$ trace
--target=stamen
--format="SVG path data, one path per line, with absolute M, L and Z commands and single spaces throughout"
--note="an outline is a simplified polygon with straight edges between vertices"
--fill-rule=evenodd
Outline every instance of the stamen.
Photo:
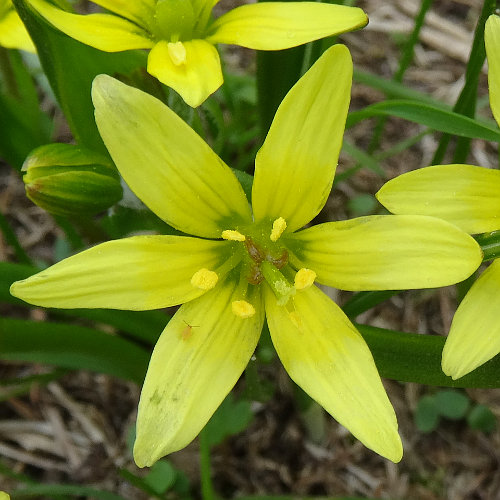
M 314 282 L 317 276 L 315 272 L 309 269 L 305 268 L 301 268 L 295 275 L 294 285 L 297 290 L 303 290 L 309 288 Z
M 238 231 L 234 230 L 224 230 L 221 235 L 223 239 L 227 240 L 236 241 L 240 241 L 242 242 L 246 240 L 246 238 L 243 234 Z
M 270 237 L 271 241 L 275 242 L 278 240 L 285 230 L 287 226 L 285 219 L 281 217 L 280 217 L 274 221 Z
M 186 64 L 186 51 L 185 47 L 181 41 L 177 41 L 172 43 L 172 42 L 168 43 L 168 52 L 170 57 L 172 61 L 175 66 L 180 66 Z
M 254 306 L 250 303 L 244 300 L 236 300 L 238 301 L 233 301 L 231 305 L 233 313 L 237 316 L 241 318 L 249 318 L 253 316 L 256 312 Z
M 194 273 L 191 279 L 191 284 L 196 288 L 204 290 L 210 290 L 216 286 L 218 280 L 218 276 L 216 272 L 203 268 Z

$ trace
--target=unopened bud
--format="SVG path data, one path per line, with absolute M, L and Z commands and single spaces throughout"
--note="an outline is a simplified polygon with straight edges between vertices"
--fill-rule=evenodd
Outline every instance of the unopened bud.
M 111 161 L 107 157 L 82 147 L 68 144 L 55 143 L 39 147 L 32 151 L 23 164 L 25 186 L 27 195 L 35 204 L 53 214 L 66 216 L 83 215 L 94 215 L 110 207 L 122 198 L 122 189 L 118 173 Z

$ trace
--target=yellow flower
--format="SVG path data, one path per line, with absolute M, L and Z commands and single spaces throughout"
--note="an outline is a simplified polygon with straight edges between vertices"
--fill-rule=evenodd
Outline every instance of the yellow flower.
M 12 4 L 11 0 L 0 0 L 0 45 L 7 48 L 24 50 L 35 53 L 36 50 L 27 31 Z
M 97 77 L 92 88 L 96 119 L 102 138 L 125 181 L 150 209 L 173 227 L 195 236 L 139 236 L 104 243 L 67 259 L 11 288 L 13 295 L 40 306 L 150 309 L 183 304 L 168 324 L 154 350 L 140 399 L 134 455 L 138 466 L 150 465 L 162 456 L 182 448 L 195 437 L 240 377 L 256 347 L 266 315 L 275 349 L 290 377 L 364 444 L 390 460 L 399 461 L 403 454 L 395 416 L 366 343 L 341 310 L 313 282 L 353 291 L 445 286 L 465 278 L 481 263 L 481 250 L 471 237 L 445 221 L 423 216 L 376 216 L 322 224 L 298 231 L 319 213 L 331 190 L 350 98 L 352 63 L 348 50 L 340 44 L 329 49 L 288 93 L 278 110 L 265 141 L 256 158 L 251 207 L 231 170 L 190 127 L 157 99 L 104 75 Z
M 114 52 L 132 49 L 150 49 L 147 68 L 148 72 L 179 93 L 186 103 L 196 108 L 221 86 L 223 79 L 219 56 L 214 44 L 234 44 L 257 50 L 280 50 L 300 45 L 318 39 L 363 27 L 368 21 L 366 14 L 358 8 L 312 2 L 268 2 L 244 5 L 231 10 L 214 21 L 211 20 L 211 12 L 218 0 L 93 0 L 114 14 L 75 15 L 54 7 L 44 0 L 30 0 L 31 5 L 57 28 L 79 41 L 107 52 Z
M 0 500 L 10 500 L 10 496 L 6 493 L 4 491 L 0 491 Z
M 471 234 L 488 232 L 500 229 L 500 171 L 469 165 L 455 164 L 432 166 L 404 174 L 386 183 L 376 195 L 379 200 L 390 212 L 398 214 L 421 214 L 439 217 L 452 223 Z M 484 363 L 500 352 L 500 324 L 498 313 L 500 306 L 500 261 L 494 261 L 473 285 L 457 309 L 442 355 L 442 370 L 454 379 L 460 378 Z M 500 17 L 493 15 L 486 22 L 485 41 L 489 67 L 489 83 L 490 105 L 496 120 L 500 125 Z

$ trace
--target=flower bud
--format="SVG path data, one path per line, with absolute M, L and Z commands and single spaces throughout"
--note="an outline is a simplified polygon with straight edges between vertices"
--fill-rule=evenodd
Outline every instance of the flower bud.
M 42 146 L 32 151 L 25 161 L 23 165 L 25 187 L 27 196 L 37 205 L 53 214 L 66 216 L 81 215 L 94 215 L 110 207 L 122 198 L 122 189 L 118 173 L 110 159 L 105 156 L 82 147 L 68 144 L 55 143 Z

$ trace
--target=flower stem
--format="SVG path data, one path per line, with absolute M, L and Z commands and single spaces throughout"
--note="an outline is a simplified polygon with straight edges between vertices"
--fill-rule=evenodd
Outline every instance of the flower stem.
M 207 430 L 205 428 L 201 431 L 199 440 L 200 444 L 200 458 L 201 480 L 202 500 L 218 500 L 214 490 L 211 475 L 211 466 L 210 447 Z
M 483 260 L 486 261 L 492 260 L 500 257 L 500 230 L 491 232 L 479 235 L 475 237 L 476 240 L 479 244 L 484 254 Z

